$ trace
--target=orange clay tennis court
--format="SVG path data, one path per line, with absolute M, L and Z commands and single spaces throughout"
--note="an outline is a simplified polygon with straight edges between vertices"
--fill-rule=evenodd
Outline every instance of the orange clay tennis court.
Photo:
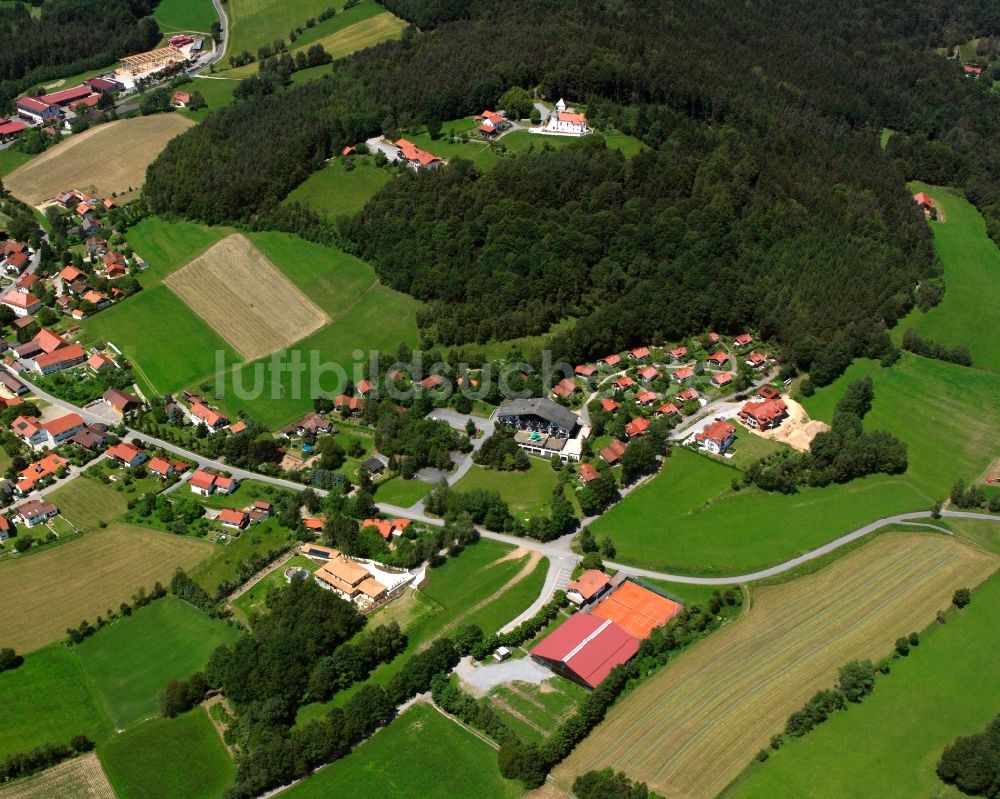
M 681 605 L 631 581 L 627 580 L 591 610 L 592 615 L 613 621 L 631 635 L 641 640 L 646 639 L 654 628 L 661 626 L 683 609 Z

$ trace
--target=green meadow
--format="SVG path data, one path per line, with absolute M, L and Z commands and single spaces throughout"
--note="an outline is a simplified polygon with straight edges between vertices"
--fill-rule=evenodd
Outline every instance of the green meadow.
M 537 152 L 547 147 L 556 148 L 569 146 L 582 140 L 574 137 L 550 136 L 530 133 L 526 130 L 515 130 L 501 137 L 499 141 L 505 148 L 516 153 L 529 152 Z M 608 149 L 616 149 L 629 158 L 640 152 L 645 146 L 640 140 L 630 135 L 618 132 L 606 132 L 598 131 L 595 135 L 603 138 Z
M 345 169 L 345 161 L 341 158 L 332 159 L 326 166 L 315 173 L 289 194 L 285 202 L 298 202 L 311 208 L 319 213 L 332 217 L 356 214 L 376 192 L 392 179 L 392 174 L 386 169 L 375 167 L 373 156 L 353 156 L 353 169 Z
M 221 621 L 214 620 L 198 609 L 172 596 L 167 596 L 137 611 L 130 617 L 114 624 L 80 644 L 77 651 L 82 666 L 117 728 L 127 728 L 159 713 L 157 696 L 171 679 L 183 679 L 202 668 L 218 644 L 234 641 L 238 634 L 237 630 Z
M 160 0 L 153 13 L 163 33 L 168 36 L 175 31 L 194 31 L 208 33 L 213 23 L 220 21 L 211 0 Z
M 173 719 L 160 718 L 147 722 L 99 746 L 98 754 L 107 776 L 119 799 L 218 799 L 235 776 L 235 767 L 218 733 L 204 708 L 199 707 Z
M 83 476 L 78 476 L 57 488 L 48 495 L 48 499 L 59 508 L 60 514 L 80 530 L 94 529 L 102 522 L 109 522 L 119 519 L 127 509 L 127 500 L 123 492 L 115 491 L 112 487 Z
M 594 535 L 612 537 L 620 561 L 680 573 L 739 575 L 791 558 L 877 519 L 898 513 L 929 508 L 935 500 L 944 500 L 956 478 L 973 479 L 1000 453 L 995 432 L 1000 422 L 1000 378 L 990 373 L 906 354 L 893 367 L 883 368 L 870 361 L 856 361 L 842 378 L 805 401 L 811 417 L 829 422 L 835 404 L 849 381 L 870 374 L 875 384 L 875 403 L 865 422 L 866 428 L 892 431 L 908 444 L 909 470 L 900 476 L 878 475 L 824 488 L 804 488 L 792 495 L 770 494 L 755 488 L 731 489 L 732 480 L 742 480 L 742 472 L 724 462 L 677 447 L 659 475 L 633 493 L 590 526 Z M 942 442 L 947 442 L 948 458 L 941 458 Z M 750 433 L 741 429 L 736 444 Z
M 512 514 L 523 520 L 534 515 L 548 515 L 553 492 L 558 484 L 558 474 L 553 470 L 550 461 L 529 457 L 530 469 L 523 471 L 498 471 L 474 465 L 466 475 L 453 486 L 456 491 L 467 491 L 479 489 L 499 492 L 509 506 Z
M 432 485 L 415 479 L 404 480 L 400 477 L 396 477 L 378 485 L 376 492 L 376 500 L 380 502 L 407 508 L 424 498 L 431 489 Z
M 145 219 L 128 230 L 128 242 L 135 252 L 149 264 L 148 268 L 139 273 L 138 278 L 144 288 L 150 288 L 161 283 L 166 276 L 196 257 L 223 238 L 234 231 L 225 227 L 210 227 L 182 220 L 168 220 L 154 215 Z
M 724 799 L 769 799 L 776 796 L 808 796 L 814 799 L 910 799 L 914 797 L 960 797 L 960 792 L 943 784 L 934 771 L 941 751 L 957 737 L 981 731 L 1000 706 L 1000 670 L 995 668 L 996 654 L 1000 649 L 1000 629 L 995 622 L 1000 609 L 1000 575 L 996 575 L 974 591 L 972 603 L 963 610 L 948 613 L 946 624 L 936 624 L 920 635 L 920 643 L 907 657 L 893 660 L 890 674 L 878 678 L 874 692 L 860 704 L 834 716 L 801 739 L 788 741 L 764 763 L 751 765 L 723 795 Z
M 273 518 L 245 530 L 237 537 L 231 538 L 225 543 L 214 544 L 213 554 L 189 571 L 190 576 L 213 596 L 221 582 L 234 579 L 237 575 L 240 562 L 264 555 L 286 544 L 294 543 L 294 536 L 278 524 L 277 519 Z
M 0 718 L 0 759 L 16 752 L 23 752 L 47 743 L 67 743 L 76 734 L 84 734 L 98 742 L 112 733 L 113 726 L 95 694 L 74 651 L 58 643 L 27 654 L 21 667 L 0 673 L 0 704 L 3 708 Z
M 908 185 L 912 193 L 926 192 L 943 208 L 945 221 L 931 222 L 935 248 L 943 264 L 946 289 L 942 302 L 925 313 L 916 308 L 895 327 L 894 334 L 900 341 L 905 328 L 912 327 L 922 336 L 945 345 L 967 347 L 972 354 L 974 366 L 1000 372 L 1000 338 L 995 325 L 983 324 L 990 316 L 990 309 L 1000 308 L 1000 249 L 986 234 L 985 222 L 977 208 L 950 189 L 916 182 Z
M 500 775 L 494 750 L 486 743 L 428 705 L 419 704 L 413 707 L 347 756 L 322 769 L 283 794 L 288 799 L 317 799 L 336 796 L 340 799 L 370 799 L 376 795 L 398 799 L 452 799 L 457 796 L 475 795 L 479 799 L 510 799 L 521 796 L 523 792 L 518 783 L 505 779 Z

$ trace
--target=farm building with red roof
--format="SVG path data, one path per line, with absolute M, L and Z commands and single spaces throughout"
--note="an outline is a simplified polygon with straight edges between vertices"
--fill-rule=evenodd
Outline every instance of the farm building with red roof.
M 640 641 L 629 634 L 615 622 L 585 613 L 576 613 L 531 650 L 532 657 L 548 666 L 554 671 L 587 687 L 594 688 L 609 674 L 614 667 L 625 663 L 638 652 Z

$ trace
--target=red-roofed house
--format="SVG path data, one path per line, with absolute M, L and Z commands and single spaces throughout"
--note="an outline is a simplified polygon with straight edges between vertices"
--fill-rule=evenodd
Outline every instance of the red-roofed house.
M 711 381 L 714 385 L 721 388 L 732 382 L 734 376 L 729 372 L 721 372 L 712 376 Z
M 552 389 L 552 393 L 560 398 L 567 399 L 581 389 L 569 378 L 564 378 Z
M 592 129 L 588 126 L 586 116 L 566 106 L 565 102 L 561 97 L 555 107 L 554 111 L 550 113 L 543 128 L 531 129 L 544 134 L 570 136 L 583 136 L 591 133 Z
M 614 412 L 621 407 L 619 403 L 609 398 L 602 398 L 600 402 L 603 410 L 609 413 L 613 413 Z
M 646 406 L 652 405 L 654 403 L 659 401 L 660 397 L 656 392 L 646 390 L 639 393 L 636 397 L 636 402 L 641 405 Z
M 599 471 L 592 465 L 588 463 L 584 463 L 580 466 L 579 477 L 584 484 L 589 483 L 597 479 L 599 479 L 600 475 Z
M 766 400 L 774 399 L 780 396 L 780 392 L 772 386 L 766 385 L 757 390 L 757 394 L 762 398 Z
M 236 478 L 219 475 L 215 475 L 214 482 L 215 490 L 219 493 L 228 495 L 233 493 L 239 486 L 239 482 Z
M 598 360 L 598 363 L 602 363 L 609 367 L 613 367 L 618 365 L 621 361 L 621 356 L 615 353 L 604 357 Z
M 654 416 L 659 417 L 661 416 L 672 417 L 679 413 L 678 409 L 674 403 L 668 402 L 662 405 L 654 411 Z
M 984 67 L 976 65 L 967 64 L 962 66 L 965 77 L 969 78 L 978 79 L 984 71 Z
M 81 278 L 85 278 L 85 273 L 71 265 L 66 265 L 59 273 L 59 278 L 67 283 L 71 283 Z
M 144 450 L 123 442 L 110 447 L 107 451 L 108 456 L 122 463 L 129 468 L 134 468 L 144 463 L 148 458 Z
M 616 391 L 624 391 L 635 386 L 636 384 L 634 380 L 626 375 L 615 380 L 613 384 Z
M 914 200 L 925 213 L 929 213 L 933 207 L 933 199 L 923 191 L 913 195 Z
M 50 421 L 42 424 L 42 428 L 45 432 L 50 444 L 55 445 L 60 443 L 68 439 L 85 427 L 85 423 L 83 419 L 79 414 L 71 412 Z
M 192 474 L 189 483 L 192 492 L 205 496 L 211 495 L 215 489 L 215 474 L 199 469 Z
M 708 338 L 711 344 L 718 344 L 720 340 L 720 336 L 715 332 L 708 332 Z
M 366 396 L 374 390 L 374 386 L 368 379 L 361 379 L 356 385 L 356 392 L 362 396 Z
M 41 301 L 36 297 L 30 294 L 20 292 L 16 289 L 12 289 L 0 298 L 0 303 L 10 308 L 19 317 L 23 317 L 31 315 L 38 311 L 41 307 Z M 13 256 L 9 256 L 7 260 L 10 261 Z
M 68 460 L 54 453 L 50 453 L 40 460 L 31 464 L 20 472 L 16 486 L 19 493 L 24 496 L 36 488 L 38 484 L 54 476 L 61 469 L 68 465 Z
M 680 346 L 669 351 L 672 359 L 679 361 L 687 357 L 688 353 L 688 348 L 684 346 Z
M 653 366 L 645 366 L 637 372 L 638 376 L 643 380 L 648 382 L 656 379 L 659 375 L 658 371 Z
M 336 410 L 342 414 L 351 414 L 358 413 L 364 410 L 365 404 L 365 400 L 361 398 L 351 397 L 341 394 L 336 397 L 333 403 Z
M 643 346 L 631 350 L 629 354 L 632 359 L 637 360 L 643 360 L 648 359 L 650 355 L 650 351 L 648 347 Z
M 398 152 L 398 158 L 402 159 L 408 167 L 415 170 L 428 169 L 436 169 L 442 167 L 446 162 L 438 157 L 418 147 L 410 141 L 401 138 L 395 142 Z
M 566 595 L 568 600 L 578 606 L 597 598 L 601 596 L 611 585 L 611 581 L 605 573 L 596 569 L 587 569 L 575 580 L 568 584 Z
M 676 395 L 675 399 L 683 404 L 687 402 L 699 399 L 700 395 L 696 388 L 690 387 L 681 391 Z
M 29 261 L 27 253 L 18 251 L 14 251 L 6 255 L 4 265 L 4 269 L 9 272 L 16 274 L 22 274 L 27 268 Z
M 574 370 L 576 375 L 586 378 L 592 377 L 597 372 L 596 367 L 585 364 L 577 365 Z
M 18 438 L 33 448 L 47 444 L 47 436 L 38 418 L 33 416 L 17 416 L 11 424 L 11 431 Z
M 171 105 L 177 108 L 185 108 L 190 104 L 191 98 L 190 93 L 178 90 L 174 92 L 171 98 Z
M 15 138 L 30 126 L 26 122 L 19 120 L 10 120 L 2 119 L 0 122 L 0 143 L 5 143 Z
M 787 405 L 782 399 L 771 399 L 760 402 L 749 402 L 745 404 L 738 414 L 739 420 L 749 428 L 757 430 L 768 430 L 777 427 L 787 415 Z
M 758 369 L 764 367 L 766 364 L 766 358 L 763 354 L 756 352 L 751 352 L 746 359 L 746 364 L 752 368 Z
M 532 657 L 550 667 L 553 671 L 590 688 L 596 688 L 614 667 L 625 663 L 638 652 L 640 642 L 614 622 L 585 613 L 576 613 L 531 650 Z
M 69 344 L 52 352 L 39 355 L 34 359 L 34 366 L 37 371 L 44 375 L 78 364 L 86 360 L 86 353 L 80 344 Z
M 627 445 L 619 440 L 615 440 L 599 452 L 601 458 L 610 465 L 617 463 L 627 449 Z
M 245 511 L 227 508 L 221 510 L 218 517 L 219 522 L 224 526 L 237 529 L 243 529 L 249 524 L 249 517 Z
M 503 131 L 508 125 L 505 119 L 500 114 L 490 110 L 485 110 L 476 118 L 479 122 L 478 130 L 485 136 L 492 137 Z
M 723 351 L 718 351 L 709 356 L 707 360 L 715 366 L 723 366 L 729 361 L 729 356 L 727 352 Z
M 648 429 L 650 425 L 649 420 L 643 417 L 637 417 L 627 424 L 625 428 L 625 435 L 630 439 L 643 435 Z
M 30 97 L 22 97 L 15 102 L 18 115 L 30 122 L 38 124 L 60 120 L 63 116 L 63 112 L 59 107 L 38 98 Z
M 695 440 L 705 450 L 714 454 L 724 454 L 735 438 L 735 426 L 723 421 L 715 421 L 703 431 L 695 434 Z
M 686 367 L 676 370 L 673 374 L 674 379 L 682 383 L 686 382 L 693 379 L 695 375 L 693 369 Z
M 734 345 L 739 348 L 750 346 L 753 342 L 752 336 L 748 333 L 744 333 L 736 336 L 734 339 Z
M 203 423 L 210 429 L 214 431 L 218 431 L 229 424 L 229 420 L 225 417 L 201 402 L 193 402 L 190 409 L 190 414 L 195 424 Z
M 171 462 L 159 456 L 151 458 L 147 466 L 150 472 L 163 480 L 175 472 L 175 467 Z

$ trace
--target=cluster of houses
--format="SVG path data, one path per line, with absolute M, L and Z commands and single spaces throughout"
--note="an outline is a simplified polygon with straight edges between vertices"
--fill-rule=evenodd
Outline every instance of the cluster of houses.
M 219 514 L 218 520 L 222 526 L 238 530 L 246 529 L 249 525 L 262 522 L 270 518 L 273 512 L 273 506 L 270 502 L 262 500 L 255 500 L 247 507 L 240 509 L 230 508 L 222 509 Z
M 780 398 L 780 393 L 771 386 L 763 386 L 758 392 L 759 399 L 746 402 L 737 414 L 738 421 L 752 431 L 762 432 L 776 429 L 788 415 L 788 407 L 786 402 Z M 695 444 L 705 451 L 717 455 L 725 455 L 735 440 L 736 432 L 735 426 L 729 422 L 721 419 L 715 419 L 703 429 L 693 436 Z
M 42 524 L 59 514 L 57 506 L 52 503 L 42 499 L 32 499 L 14 507 L 9 516 L 0 515 L 0 543 L 16 535 L 16 525 L 30 529 Z

